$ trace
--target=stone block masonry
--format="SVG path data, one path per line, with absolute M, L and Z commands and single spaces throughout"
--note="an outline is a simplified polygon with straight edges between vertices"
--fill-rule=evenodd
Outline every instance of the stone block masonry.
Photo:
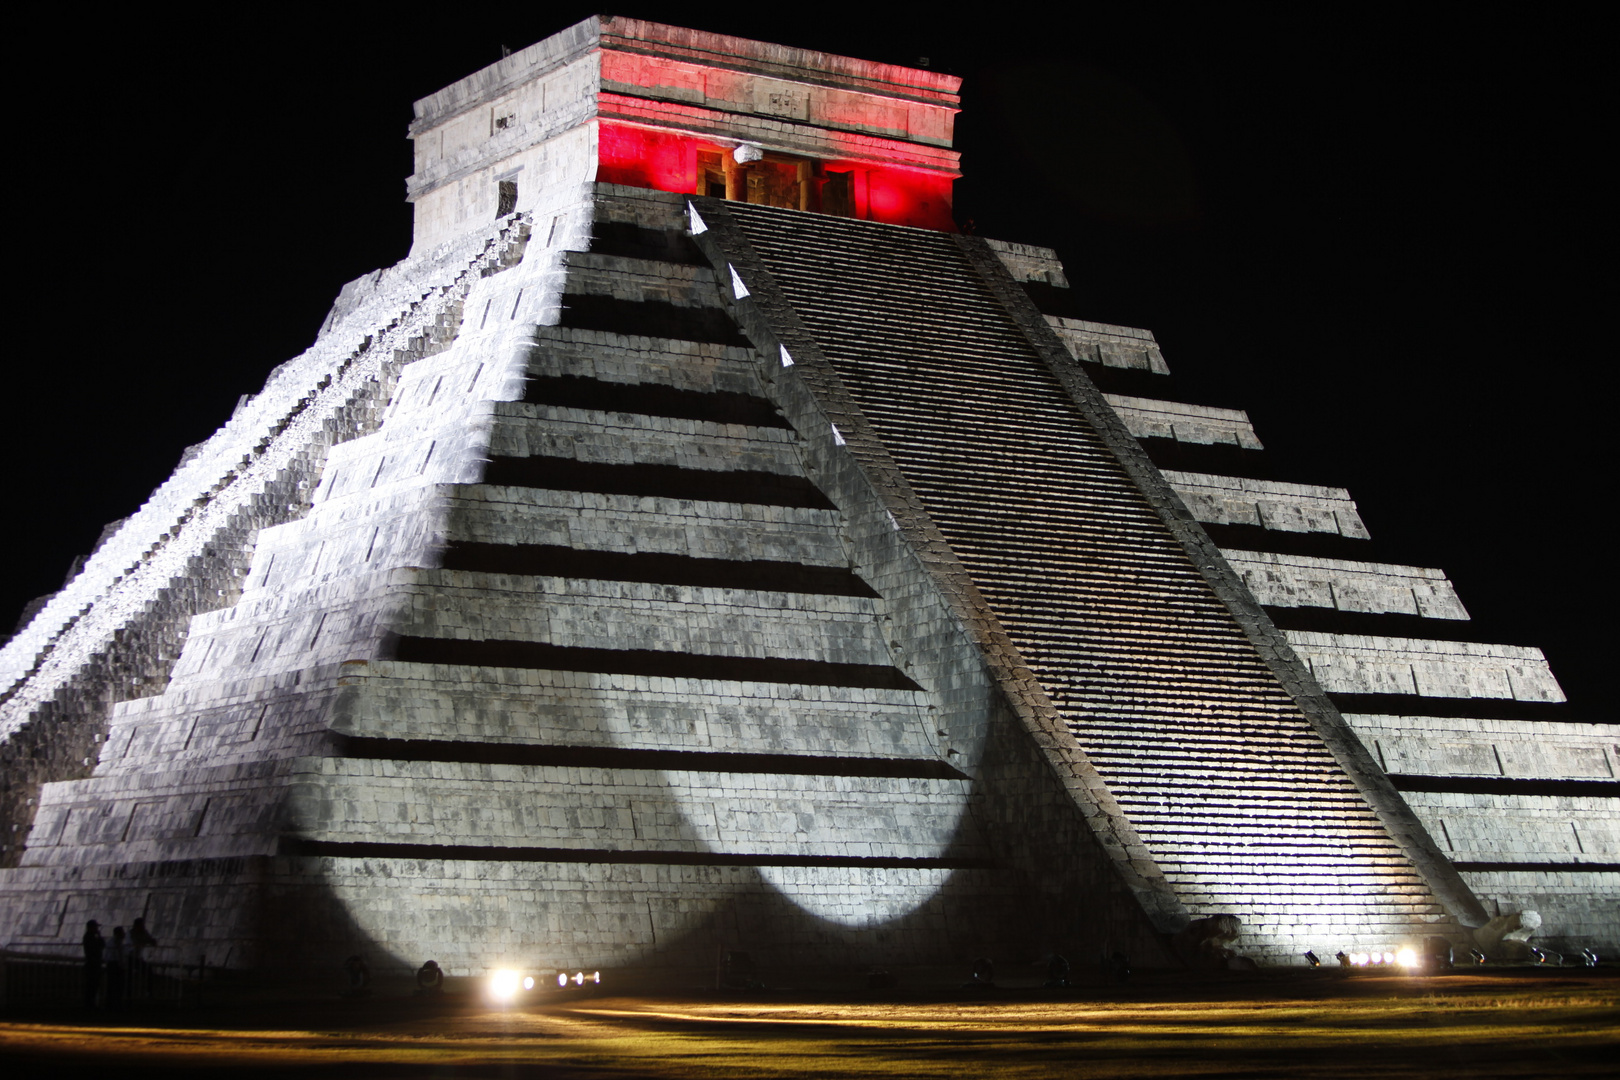
M 5 893 L 42 941 L 52 913 L 78 903 L 86 866 L 102 867 L 96 902 L 112 911 L 152 905 L 159 867 L 213 867 L 186 886 L 216 897 L 196 905 L 199 946 L 236 962 L 298 964 L 362 946 L 405 961 L 431 952 L 451 971 L 473 972 L 497 958 L 659 966 L 710 957 L 717 942 L 744 945 L 784 963 L 1033 953 L 1045 938 L 1119 944 L 1145 959 L 1169 956 L 1104 861 L 1040 880 L 1031 871 L 1085 836 L 1082 812 L 1018 757 L 975 654 L 949 632 L 950 618 L 867 492 L 841 489 L 761 381 L 759 354 L 730 345 L 574 327 L 560 304 L 557 325 L 529 326 L 518 339 L 463 321 L 453 346 L 404 369 L 378 432 L 330 453 L 306 515 L 261 533 L 237 603 L 196 618 L 165 694 L 113 712 L 111 741 L 95 778 L 49 787 L 36 837 Z M 612 298 L 632 324 L 656 304 L 724 314 L 713 274 L 655 260 L 578 254 L 556 258 L 558 295 Z M 592 228 L 647 221 L 647 194 L 604 188 L 591 203 Z M 1024 774 L 1025 806 L 974 783 L 973 772 L 988 767 Z M 488 370 L 517 339 L 527 379 Z M 492 274 L 469 289 L 462 312 L 503 287 Z M 681 226 L 681 204 L 662 198 L 661 231 Z M 445 401 L 446 384 L 508 400 Z M 219 891 L 252 893 L 254 905 L 220 903 Z
M 707 967 L 719 948 L 745 948 L 765 964 L 942 963 L 1127 954 L 1139 967 L 1192 962 L 1182 931 L 1198 916 L 1239 915 L 1238 951 L 1267 964 L 1445 936 L 1462 946 L 1489 916 L 1534 909 L 1555 948 L 1619 944 L 1615 726 L 1572 714 L 1538 650 L 1472 639 L 1463 602 L 1441 570 L 1378 559 L 1350 492 L 1278 478 L 1246 413 L 1177 399 L 1153 334 L 1040 311 L 1068 282 L 1050 250 L 948 235 L 955 78 L 640 22 L 593 18 L 416 103 L 413 255 L 345 286 L 311 350 L 280 368 L 0 651 L 0 807 L 8 816 L 0 911 L 19 944 L 71 946 L 85 921 L 147 920 L 162 937 L 222 965 L 313 970 L 355 951 L 403 971 L 432 956 L 454 975 L 500 966 Z

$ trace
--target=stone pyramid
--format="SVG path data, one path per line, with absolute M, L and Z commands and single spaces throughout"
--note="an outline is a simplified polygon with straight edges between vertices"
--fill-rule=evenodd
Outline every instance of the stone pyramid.
M 1077 318 L 1052 251 L 955 235 L 950 216 L 956 78 L 630 20 L 589 19 L 416 103 L 413 256 L 345 286 L 312 349 L 288 363 L 89 557 L 0 652 L 9 825 L 0 903 L 22 947 L 72 943 L 85 919 L 135 918 L 225 967 L 310 967 L 361 950 L 382 965 L 663 967 L 712 964 L 717 949 L 745 949 L 775 964 L 931 963 L 1124 953 L 1143 966 L 1219 962 L 1228 948 L 1263 963 L 1445 940 L 1511 951 L 1538 914 L 1543 939 L 1566 951 L 1620 942 L 1615 728 L 1574 717 L 1537 649 L 1468 641 L 1466 613 L 1442 571 L 1358 558 L 1367 535 L 1348 492 L 1276 480 L 1244 413 L 1175 402 L 1152 334 Z

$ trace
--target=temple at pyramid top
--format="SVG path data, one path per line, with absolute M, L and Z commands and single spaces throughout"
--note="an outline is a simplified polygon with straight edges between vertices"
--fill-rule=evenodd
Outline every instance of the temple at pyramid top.
M 951 149 L 960 78 L 931 71 L 895 66 L 625 18 L 594 16 L 416 102 L 410 133 L 415 145 L 415 172 L 408 182 L 408 198 L 415 206 L 415 251 L 422 252 L 513 211 L 531 211 L 578 192 L 580 183 L 597 181 L 951 231 L 951 189 L 960 156 Z

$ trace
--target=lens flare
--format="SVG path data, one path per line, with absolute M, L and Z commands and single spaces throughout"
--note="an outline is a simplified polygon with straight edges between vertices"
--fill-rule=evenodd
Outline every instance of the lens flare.
M 518 993 L 521 986 L 521 978 L 518 972 L 502 969 L 492 973 L 489 978 L 489 992 L 491 997 L 498 1001 L 509 1001 Z

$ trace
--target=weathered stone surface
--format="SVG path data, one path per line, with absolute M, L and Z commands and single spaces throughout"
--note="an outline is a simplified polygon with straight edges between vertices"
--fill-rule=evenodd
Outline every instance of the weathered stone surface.
M 1169 939 L 1193 918 L 1241 916 L 1237 951 L 1276 963 L 1354 943 L 1381 948 L 1536 908 L 1545 940 L 1612 948 L 1618 937 L 1615 727 L 1528 714 L 1563 698 L 1538 650 L 1426 638 L 1416 629 L 1468 618 L 1441 570 L 1286 553 L 1288 542 L 1356 543 L 1368 535 L 1347 491 L 1155 466 L 1151 453 L 1259 452 L 1246 413 L 1095 389 L 1088 371 L 1140 384 L 1170 373 L 1150 332 L 1039 313 L 1019 287 L 1067 285 L 1051 250 L 864 222 L 888 165 L 949 189 L 955 78 L 621 19 L 593 18 L 417 103 L 413 256 L 344 286 L 312 349 L 284 365 L 49 597 L 0 653 L 7 845 L 0 908 L 20 944 L 70 944 L 87 917 L 113 924 L 143 913 L 164 940 L 227 965 L 303 965 L 364 948 L 383 966 L 435 957 L 454 975 L 501 964 L 708 965 L 718 947 L 745 947 L 771 964 L 926 961 L 1124 951 L 1139 965 L 1177 962 Z M 740 147 L 807 185 L 857 183 L 810 214 L 731 171 Z M 625 141 L 656 136 L 692 152 L 673 173 L 635 172 Z M 1286 540 L 1222 553 L 1199 522 Z M 700 153 L 755 207 L 709 200 Z M 1277 612 L 1338 621 L 1301 631 Z
M 1469 617 L 1444 572 L 1436 569 L 1250 551 L 1226 550 L 1224 554 L 1262 605 L 1284 607 L 1319 607 L 1351 612 L 1410 614 L 1428 618 L 1465 620 Z

